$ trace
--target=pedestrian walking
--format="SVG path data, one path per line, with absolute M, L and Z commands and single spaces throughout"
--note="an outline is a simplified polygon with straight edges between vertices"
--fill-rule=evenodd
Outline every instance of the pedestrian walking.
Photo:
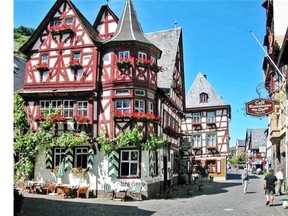
M 248 170 L 245 166 L 244 171 L 241 176 L 243 187 L 243 192 L 244 194 L 247 193 L 248 184 L 249 178 Z
M 275 189 L 277 182 L 277 178 L 274 174 L 274 170 L 272 169 L 270 169 L 268 174 L 264 177 L 264 187 L 266 198 L 266 205 L 272 206 L 274 205 L 275 193 Z
M 284 179 L 283 174 L 283 168 L 281 168 L 276 174 L 277 180 L 277 184 L 275 194 L 277 196 L 282 195 L 281 190 L 281 189 L 283 182 L 283 177 Z

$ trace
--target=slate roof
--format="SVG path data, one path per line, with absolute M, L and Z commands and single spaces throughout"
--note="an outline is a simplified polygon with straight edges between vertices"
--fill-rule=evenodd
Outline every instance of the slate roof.
M 266 146 L 267 142 L 267 140 L 265 132 L 268 129 L 264 128 L 259 128 L 257 129 L 247 129 L 246 132 L 246 140 L 249 139 L 250 139 L 251 146 L 249 147 L 252 149 L 257 149 L 262 146 Z
M 19 49 L 19 51 L 26 55 L 28 54 L 30 50 L 36 42 L 39 36 L 47 27 L 56 13 L 64 2 L 67 2 L 74 11 L 76 16 L 81 20 L 81 22 L 88 33 L 90 37 L 93 41 L 95 45 L 100 45 L 99 40 L 99 39 L 96 32 L 93 28 L 93 27 L 90 23 L 70 0 L 57 0 L 54 4 L 50 10 L 46 15 L 43 20 L 26 43 L 22 46 Z
M 186 109 L 189 108 L 202 108 L 220 106 L 224 106 L 226 105 L 230 107 L 228 104 L 224 102 L 224 101 L 213 88 L 206 78 L 203 76 L 201 72 L 199 72 L 196 77 L 190 89 L 186 95 Z M 208 102 L 206 103 L 200 103 L 199 95 L 203 92 L 207 94 L 208 94 Z
M 137 18 L 137 15 L 134 6 L 131 1 L 132 0 L 127 0 L 125 4 L 123 12 L 119 21 L 117 27 L 116 31 L 114 35 L 109 41 L 137 41 L 149 44 L 151 44 L 151 42 L 145 37 L 141 26 Z
M 158 73 L 158 77 L 157 86 L 160 88 L 166 88 L 170 89 L 172 84 L 174 67 L 177 55 L 177 50 L 179 42 L 181 38 L 182 30 L 183 29 L 179 27 L 177 28 L 150 33 L 146 33 L 145 35 L 155 46 L 159 47 L 162 52 L 162 56 L 161 57 L 158 61 L 158 65 L 160 66 L 164 66 L 164 71 Z
M 14 56 L 14 67 L 13 71 L 14 75 L 14 92 L 16 92 L 22 89 L 24 84 L 25 69 L 26 65 L 26 59 L 19 57 L 15 55 Z
M 155 51 L 156 55 L 156 58 L 160 58 L 161 54 L 161 50 L 147 39 L 144 34 L 141 26 L 138 20 L 136 11 L 135 10 L 134 6 L 131 0 L 126 0 L 126 1 L 123 12 L 119 21 L 117 25 L 117 28 L 112 38 L 110 38 L 105 41 L 103 41 L 103 44 L 112 44 L 116 42 L 126 43 L 135 42 L 140 43 L 143 45 L 148 46 Z

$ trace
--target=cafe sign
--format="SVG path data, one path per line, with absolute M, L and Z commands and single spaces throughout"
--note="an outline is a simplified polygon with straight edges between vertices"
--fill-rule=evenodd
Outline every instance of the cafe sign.
M 274 102 L 271 100 L 263 98 L 257 98 L 259 99 L 255 99 L 246 103 L 246 114 L 254 116 L 264 116 L 273 112 L 274 112 Z

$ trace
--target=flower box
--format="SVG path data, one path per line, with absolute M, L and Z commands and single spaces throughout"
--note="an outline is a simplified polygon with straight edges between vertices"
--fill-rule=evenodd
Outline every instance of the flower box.
M 150 66 L 151 62 L 151 60 L 140 58 L 138 59 L 136 59 L 136 65 L 139 67 L 145 67 L 146 68 Z
M 35 122 L 45 121 L 43 120 L 45 120 L 45 116 L 43 115 L 37 115 L 33 118 Z
M 71 67 L 69 68 L 73 70 L 80 69 L 83 67 L 80 63 L 80 62 L 76 60 L 72 60 L 68 63 L 70 64 L 67 66 Z
M 47 71 L 49 70 L 48 66 L 49 65 L 45 63 L 43 64 L 37 64 L 33 66 L 40 72 Z
M 65 116 L 60 114 L 53 114 L 49 116 L 48 119 L 49 121 L 54 122 L 65 122 L 66 120 Z
M 155 115 L 150 113 L 138 112 L 134 112 L 130 113 L 130 112 L 123 113 L 118 111 L 115 111 L 113 115 L 114 119 L 133 119 L 137 120 L 154 121 L 160 121 L 160 119 L 159 117 Z
M 50 29 L 51 34 L 62 34 L 74 32 L 71 26 L 71 25 L 64 23 L 64 24 L 57 26 L 51 26 Z
M 130 57 L 128 58 L 120 58 L 116 60 L 116 63 L 119 69 L 126 68 L 128 68 L 132 66 L 132 62 L 134 61 L 134 58 Z
M 84 124 L 85 123 L 89 123 L 90 121 L 88 117 L 87 116 L 79 115 L 74 115 L 72 118 L 74 122 L 75 123 Z

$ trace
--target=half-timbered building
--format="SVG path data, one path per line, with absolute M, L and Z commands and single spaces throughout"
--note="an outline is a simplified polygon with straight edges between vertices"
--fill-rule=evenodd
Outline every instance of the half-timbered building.
M 196 77 L 190 89 L 186 95 L 186 104 L 185 119 L 182 123 L 182 130 L 184 142 L 186 146 L 192 147 L 192 152 L 190 152 L 190 157 L 183 161 L 183 164 L 187 164 L 193 175 L 198 175 L 200 167 L 205 167 L 210 177 L 217 179 L 226 179 L 226 161 L 229 151 L 229 124 L 231 116 L 231 106 L 224 102 L 223 98 L 219 96 L 208 81 L 206 76 L 199 72 Z
M 108 5 L 102 6 L 92 26 L 71 0 L 57 0 L 28 41 L 19 50 L 27 56 L 26 70 L 23 90 L 20 94 L 25 100 L 25 110 L 29 116 L 29 122 L 34 131 L 39 130 L 40 125 L 39 116 L 54 110 L 60 110 L 60 118 L 54 121 L 55 138 L 68 131 L 78 134 L 84 130 L 90 137 L 91 145 L 83 145 L 66 148 L 52 146 L 47 142 L 45 150 L 38 155 L 35 167 L 34 178 L 46 181 L 56 181 L 55 175 L 51 171 L 65 160 L 65 173 L 60 182 L 73 185 L 88 184 L 91 192 L 95 195 L 104 195 L 104 184 L 125 185 L 132 189 L 138 184 L 142 184 L 142 193 L 146 198 L 160 192 L 176 177 L 179 154 L 180 130 L 184 107 L 184 73 L 182 29 L 178 28 L 145 34 L 138 20 L 134 6 L 131 0 L 126 0 L 120 20 L 114 13 Z M 135 127 L 139 128 L 143 135 L 143 140 L 147 140 L 152 134 L 163 137 L 165 141 L 164 147 L 155 151 L 140 150 L 132 145 L 127 148 L 120 148 L 109 156 L 103 155 L 96 139 L 102 131 L 112 140 L 125 131 L 130 131 Z M 85 176 L 75 176 L 71 171 L 73 167 L 81 167 L 88 170 Z M 138 113 L 153 115 L 154 121 L 147 118 L 123 118 L 123 116 L 132 116 Z M 75 116 L 85 118 L 85 123 L 74 123 Z M 148 67 L 144 62 L 150 62 Z

